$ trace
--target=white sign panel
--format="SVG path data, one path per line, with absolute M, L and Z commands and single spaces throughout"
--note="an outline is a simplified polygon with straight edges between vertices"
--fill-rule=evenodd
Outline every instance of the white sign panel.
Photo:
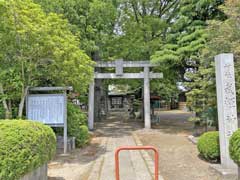
M 65 102 L 65 98 L 64 94 L 39 94 L 37 95 L 29 95 L 27 99 L 27 118 L 31 120 L 34 120 L 39 121 L 45 124 L 56 124 L 60 125 L 60 124 L 64 125 L 65 111 L 66 106 Z

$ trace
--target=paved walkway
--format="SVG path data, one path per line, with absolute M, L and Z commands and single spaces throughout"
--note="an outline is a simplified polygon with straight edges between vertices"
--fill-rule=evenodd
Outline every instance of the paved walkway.
M 126 121 L 126 117 L 123 111 L 122 113 L 114 113 L 106 120 L 98 124 L 94 133 L 96 135 L 88 146 L 80 149 L 76 149 L 67 156 L 57 155 L 53 161 L 48 164 L 49 170 L 48 172 L 49 180 L 115 180 L 115 164 L 114 153 L 117 147 L 122 146 L 126 146 L 142 145 L 142 144 L 134 132 L 143 128 L 143 123 Z M 147 151 L 120 151 L 120 180 L 153 180 L 154 166 L 153 161 Z
M 89 180 L 115 180 L 115 174 L 114 153 L 115 149 L 120 146 L 131 146 L 136 145 L 135 139 L 132 135 L 132 131 L 142 128 L 139 124 L 140 123 L 118 121 L 120 119 L 124 120 L 125 119 L 118 116 L 122 114 L 117 113 L 112 116 L 107 120 L 101 123 L 98 123 L 96 128 L 98 132 L 101 132 L 102 136 L 102 141 L 101 145 L 105 152 L 98 158 L 93 166 L 92 171 L 89 177 Z M 142 152 L 136 151 L 120 151 L 120 176 L 121 180 L 152 180 L 152 176 L 151 171 L 145 158 L 144 157 Z

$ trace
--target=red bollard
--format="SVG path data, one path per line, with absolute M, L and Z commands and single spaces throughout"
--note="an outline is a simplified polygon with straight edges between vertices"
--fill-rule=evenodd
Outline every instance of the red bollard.
M 116 180 L 120 180 L 119 171 L 119 152 L 123 150 L 153 150 L 155 155 L 154 154 L 155 158 L 155 180 L 158 180 L 158 172 L 159 160 L 159 156 L 158 151 L 155 147 L 151 146 L 124 146 L 117 148 L 115 151 L 115 170 Z

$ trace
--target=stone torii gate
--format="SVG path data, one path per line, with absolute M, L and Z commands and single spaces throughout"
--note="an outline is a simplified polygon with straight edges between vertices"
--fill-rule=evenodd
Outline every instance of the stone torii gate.
M 94 79 L 92 83 L 90 84 L 89 89 L 89 93 L 88 106 L 89 104 L 88 113 L 88 126 L 90 130 L 94 130 L 94 97 L 95 83 L 95 79 L 144 79 L 144 120 L 145 128 L 151 129 L 150 105 L 150 79 L 159 78 L 163 78 L 163 74 L 161 73 L 156 73 L 150 72 L 149 68 L 156 66 L 156 65 L 150 63 L 150 61 L 123 61 L 122 59 L 118 59 L 120 60 L 105 62 L 97 62 L 95 66 L 97 68 L 115 68 L 115 73 L 103 73 L 95 72 L 94 75 Z M 135 73 L 124 73 L 123 68 L 126 68 L 124 67 L 133 68 L 135 67 L 142 68 L 145 70 L 143 72 Z

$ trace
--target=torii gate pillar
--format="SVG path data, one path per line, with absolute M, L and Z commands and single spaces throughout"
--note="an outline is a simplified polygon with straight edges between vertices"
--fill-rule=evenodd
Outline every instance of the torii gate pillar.
M 146 129 L 150 129 L 151 128 L 151 124 L 150 109 L 150 90 L 149 73 L 149 67 L 144 67 L 144 121 L 145 127 Z
M 94 81 L 90 83 L 89 88 L 88 104 L 88 124 L 89 130 L 93 130 L 94 128 L 94 96 L 95 84 L 95 80 L 92 80 Z

